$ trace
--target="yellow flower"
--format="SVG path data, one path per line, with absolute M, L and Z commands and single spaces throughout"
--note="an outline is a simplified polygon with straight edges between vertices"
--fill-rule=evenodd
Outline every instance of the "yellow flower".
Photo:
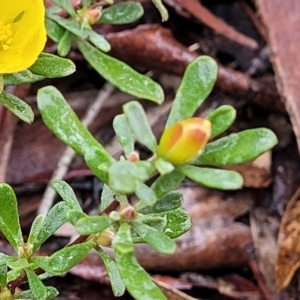
M 44 23 L 45 9 L 43 0 L 0 0 L 0 74 L 19 72 L 28 68 L 35 62 L 38 56 L 42 51 L 46 42 L 46 31 Z
M 203 148 L 206 144 L 210 136 L 211 132 L 211 124 L 208 120 L 201 118 L 196 117 L 194 118 L 190 118 L 174 124 L 166 129 L 163 133 L 159 143 L 157 155 L 163 158 L 174 164 L 182 164 L 187 163 L 198 156 Z

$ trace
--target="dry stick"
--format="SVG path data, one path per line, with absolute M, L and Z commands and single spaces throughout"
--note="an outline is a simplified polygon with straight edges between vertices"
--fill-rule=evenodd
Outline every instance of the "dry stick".
M 165 0 L 163 1 L 169 4 L 169 5 L 173 6 L 178 9 L 178 5 L 186 14 L 186 12 L 199 20 L 207 26 L 213 29 L 216 33 L 221 35 L 236 43 L 249 48 L 253 50 L 257 49 L 259 45 L 255 40 L 237 31 L 236 29 L 229 25 L 221 19 L 217 17 L 213 14 L 205 7 L 196 0 Z
M 66 174 L 70 165 L 76 154 L 76 153 L 71 147 L 67 147 L 60 159 L 59 159 L 56 170 L 54 171 L 45 191 L 39 207 L 37 213 L 38 214 L 47 214 L 52 206 L 54 199 L 56 195 L 56 191 L 54 189 L 51 185 L 52 182 L 59 179 L 62 179 Z M 98 94 L 94 102 L 89 106 L 85 115 L 82 120 L 82 124 L 87 127 L 93 122 L 101 109 L 104 102 L 113 92 L 114 88 L 110 83 L 106 83 Z

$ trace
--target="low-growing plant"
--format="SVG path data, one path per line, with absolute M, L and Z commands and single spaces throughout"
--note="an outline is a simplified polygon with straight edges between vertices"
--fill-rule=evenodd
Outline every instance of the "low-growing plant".
M 44 122 L 58 138 L 84 158 L 87 165 L 104 184 L 101 197 L 100 216 L 90 216 L 84 213 L 71 187 L 61 179 L 52 183 L 62 200 L 55 204 L 46 215 L 38 215 L 32 225 L 27 241 L 23 240 L 19 219 L 16 197 L 11 187 L 4 183 L 0 185 L 0 229 L 16 253 L 15 257 L 0 252 L 0 299 L 28 298 L 41 300 L 54 299 L 58 293 L 55 287 L 45 286 L 42 280 L 49 277 L 62 275 L 81 261 L 94 248 L 103 261 L 115 296 L 121 296 L 126 290 L 136 299 L 166 299 L 163 293 L 134 257 L 134 243 L 146 243 L 157 251 L 172 255 L 176 247 L 174 239 L 190 229 L 190 217 L 182 208 L 182 195 L 176 191 L 185 177 L 207 187 L 223 190 L 242 189 L 243 179 L 240 174 L 234 171 L 222 169 L 222 166 L 250 161 L 273 147 L 277 142 L 276 136 L 267 128 L 251 129 L 217 138 L 229 128 L 237 114 L 233 107 L 224 105 L 210 112 L 205 118 L 192 117 L 211 91 L 217 77 L 217 64 L 211 57 L 201 56 L 188 66 L 176 95 L 161 138 L 157 143 L 142 106 L 138 101 L 132 101 L 123 105 L 123 113 L 114 117 L 113 127 L 125 155 L 115 160 L 81 123 L 61 93 L 54 86 L 47 86 L 40 89 L 37 96 L 38 107 Z M 141 6 L 131 2 L 118 4 L 103 10 L 101 17 L 91 13 L 96 7 L 89 1 L 82 1 L 82 9 L 75 11 L 69 1 L 55 0 L 56 5 L 48 9 L 46 22 L 48 34 L 58 45 L 58 53 L 66 55 L 74 41 L 85 58 L 101 75 L 120 89 L 137 97 L 161 103 L 164 99 L 162 88 L 150 78 L 138 73 L 123 63 L 103 53 L 109 50 L 109 45 L 103 37 L 95 33 L 91 26 L 95 21 L 117 23 L 121 15 L 116 13 L 122 4 L 122 12 L 127 8 L 130 13 Z M 46 78 L 65 76 L 75 71 L 75 66 L 70 60 L 43 53 L 37 48 L 36 59 L 13 69 L 5 68 L 0 54 L 0 70 L 3 86 L 32 82 Z M 37 252 L 41 245 L 66 222 L 71 223 L 80 235 L 74 242 L 48 256 L 42 256 Z M 23 120 L 30 123 L 34 120 L 31 108 L 23 101 L 1 89 L 0 102 Z M 148 159 L 141 160 L 135 148 L 136 140 L 152 152 Z M 12 27 L 26 19 L 26 6 L 12 17 Z M 29 291 L 16 292 L 16 288 L 25 282 L 29 283 Z M 10 42 L 0 44 L 0 52 L 11 51 Z M 114 249 L 114 257 L 107 255 L 106 246 Z M 61 10 L 58 6 L 63 7 L 69 17 L 60 17 Z M 154 1 L 163 13 L 161 1 Z M 43 15 L 41 7 L 32 13 Z M 134 204 L 129 200 L 132 194 L 137 199 Z M 32 37 L 28 36 L 24 44 L 29 43 Z M 2 25 L 0 12 L 0 29 Z

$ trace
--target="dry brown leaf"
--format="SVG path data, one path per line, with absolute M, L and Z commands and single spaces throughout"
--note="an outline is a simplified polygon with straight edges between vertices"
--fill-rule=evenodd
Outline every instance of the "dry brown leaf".
M 256 159 L 252 162 L 249 162 L 241 164 L 230 166 L 226 166 L 225 169 L 235 170 L 241 174 L 244 180 L 244 187 L 259 188 L 263 188 L 268 187 L 272 183 L 271 164 L 271 150 L 263 154 Z
M 278 249 L 277 258 L 275 266 L 275 274 L 276 278 L 275 280 L 276 288 L 280 291 L 288 286 L 294 274 L 300 266 L 300 187 L 294 195 L 288 205 L 282 219 L 279 233 L 278 242 Z

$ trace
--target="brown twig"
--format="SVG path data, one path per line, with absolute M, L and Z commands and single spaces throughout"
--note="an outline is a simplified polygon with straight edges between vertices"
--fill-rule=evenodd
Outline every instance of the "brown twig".
M 226 23 L 222 20 L 214 15 L 197 0 L 170 0 L 164 1 L 169 4 L 176 7 L 181 6 L 182 10 L 188 13 L 202 22 L 209 27 L 213 29 L 216 33 L 221 35 L 236 43 L 254 50 L 258 48 L 258 43 L 253 39 L 237 31 L 231 26 Z

